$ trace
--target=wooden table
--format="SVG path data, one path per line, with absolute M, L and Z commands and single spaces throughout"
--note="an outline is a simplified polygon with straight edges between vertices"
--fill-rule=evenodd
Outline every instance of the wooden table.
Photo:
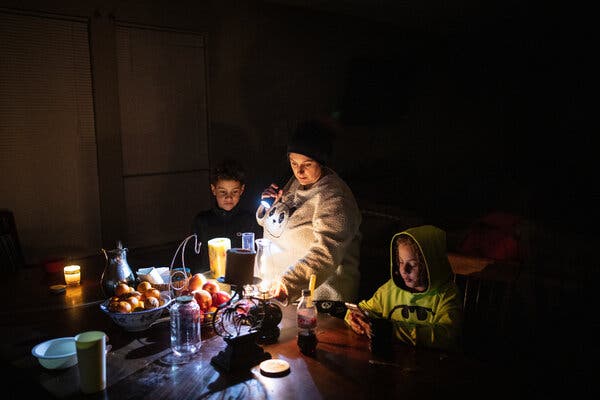
M 129 333 L 116 326 L 98 307 L 103 299 L 99 285 L 100 269 L 83 265 L 82 285 L 68 288 L 63 295 L 50 294 L 48 286 L 62 281 L 62 275 L 48 275 L 40 269 L 23 270 L 10 278 L 11 285 L 6 285 L 0 295 L 2 305 L 1 317 L 0 352 L 4 365 L 10 365 L 13 376 L 3 375 L 8 392 L 20 397 L 30 394 L 59 398 L 80 398 L 77 366 L 62 370 L 45 370 L 30 353 L 34 345 L 47 339 L 73 335 L 86 330 L 101 330 L 106 332 L 112 347 L 107 357 L 108 389 L 88 398 L 133 399 L 188 399 L 233 398 L 263 399 L 376 398 L 383 395 L 398 398 L 402 395 L 422 396 L 479 395 L 492 389 L 497 393 L 510 389 L 510 382 L 501 369 L 460 355 L 399 345 L 395 350 L 393 365 L 378 364 L 369 353 L 367 339 L 354 334 L 341 319 L 324 314 L 319 314 L 317 355 L 313 358 L 301 355 L 296 344 L 295 306 L 283 307 L 280 338 L 277 343 L 262 346 L 272 357 L 285 360 L 292 366 L 288 376 L 274 378 L 261 375 L 257 365 L 249 370 L 229 373 L 216 370 L 210 363 L 211 358 L 225 348 L 225 341 L 209 329 L 204 330 L 202 348 L 189 364 L 174 365 L 164 362 L 170 353 L 168 322 L 162 322 L 141 333 Z

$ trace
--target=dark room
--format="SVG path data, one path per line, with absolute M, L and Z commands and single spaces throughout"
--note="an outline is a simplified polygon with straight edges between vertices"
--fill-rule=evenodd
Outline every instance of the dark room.
M 593 288 L 600 277 L 595 251 L 600 246 L 595 127 L 592 86 L 592 13 L 580 7 L 528 1 L 219 0 L 0 0 L 0 267 L 5 277 L 1 356 L 8 369 L 2 378 L 10 399 L 29 394 L 43 398 L 166 399 L 373 398 L 377 396 L 546 397 L 563 390 L 589 398 L 596 392 L 592 368 L 598 356 L 599 319 L 594 317 Z

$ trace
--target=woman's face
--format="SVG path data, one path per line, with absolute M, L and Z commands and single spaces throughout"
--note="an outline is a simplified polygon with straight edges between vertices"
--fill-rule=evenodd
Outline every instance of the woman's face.
M 425 276 L 424 265 L 420 265 L 416 254 L 413 254 L 412 249 L 408 246 L 404 244 L 399 244 L 397 248 L 398 254 L 398 266 L 400 274 L 404 282 L 407 287 L 420 292 L 425 291 L 427 288 L 423 276 Z
M 291 167 L 296 178 L 302 185 L 309 185 L 318 181 L 322 173 L 322 167 L 318 162 L 302 154 L 291 152 L 293 153 L 289 153 L 289 159 Z
M 216 185 L 211 184 L 211 190 L 216 199 L 219 208 L 229 211 L 235 207 L 239 203 L 241 195 L 244 191 L 245 186 L 238 181 L 234 180 L 218 180 Z

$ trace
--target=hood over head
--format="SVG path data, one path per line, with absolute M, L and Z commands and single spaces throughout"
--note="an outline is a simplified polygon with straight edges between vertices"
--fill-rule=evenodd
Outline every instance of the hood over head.
M 429 284 L 427 290 L 423 293 L 431 293 L 435 291 L 443 284 L 449 281 L 452 277 L 452 270 L 446 252 L 446 234 L 444 230 L 431 225 L 425 225 L 408 229 L 393 236 L 390 244 L 391 276 L 396 286 L 404 290 L 408 290 L 399 272 L 397 260 L 397 239 L 402 235 L 406 235 L 412 238 L 417 244 L 425 262 Z

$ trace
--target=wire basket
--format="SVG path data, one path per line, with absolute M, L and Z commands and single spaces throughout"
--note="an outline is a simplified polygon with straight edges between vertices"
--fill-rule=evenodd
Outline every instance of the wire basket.
M 192 234 L 183 240 L 178 247 L 172 259 L 169 269 L 169 275 L 168 282 L 159 286 L 164 286 L 164 289 L 159 288 L 159 290 L 168 290 L 170 293 L 172 298 L 174 299 L 179 296 L 187 290 L 189 281 L 191 274 L 185 266 L 185 250 L 187 243 L 190 239 L 194 238 L 194 250 L 196 254 L 200 254 L 201 242 L 198 242 L 197 234 Z M 173 269 L 178 253 L 181 251 L 181 261 L 182 267 Z

